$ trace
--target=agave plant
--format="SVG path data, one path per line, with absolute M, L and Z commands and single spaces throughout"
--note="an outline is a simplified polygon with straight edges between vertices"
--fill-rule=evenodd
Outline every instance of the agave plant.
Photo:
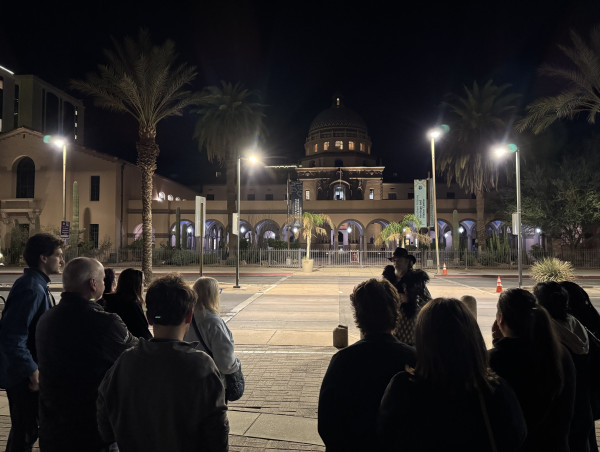
M 376 239 L 375 244 L 380 245 L 385 242 L 388 246 L 390 241 L 394 241 L 397 245 L 400 244 L 404 247 L 404 237 L 410 234 L 414 236 L 420 242 L 427 244 L 431 243 L 431 239 L 428 235 L 419 233 L 421 226 L 419 218 L 411 214 L 405 216 L 401 222 L 392 222 L 385 227 Z M 417 231 L 413 231 L 412 225 Z
M 550 258 L 545 258 L 538 261 L 531 266 L 531 276 L 535 281 L 539 282 L 556 281 L 554 282 L 570 281 L 574 279 L 574 269 L 571 262 L 561 260 L 554 257 L 548 257 Z

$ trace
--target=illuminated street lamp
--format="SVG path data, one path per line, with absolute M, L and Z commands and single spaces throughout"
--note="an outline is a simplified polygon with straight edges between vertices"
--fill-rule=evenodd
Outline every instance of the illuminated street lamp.
M 50 143 L 62 150 L 63 156 L 63 172 L 62 176 L 63 184 L 62 195 L 63 217 L 63 221 L 66 221 L 66 170 L 67 148 L 67 140 L 61 137 L 46 135 L 43 139 L 44 143 Z
M 236 227 L 237 245 L 236 268 L 236 282 L 233 288 L 240 288 L 239 281 L 240 248 L 240 236 L 241 202 L 241 160 L 247 160 L 253 163 L 258 162 L 258 158 L 256 156 L 244 157 L 239 156 L 237 160 L 237 212 Z
M 494 150 L 497 156 L 501 156 L 509 152 L 511 153 L 515 153 L 516 165 L 515 167 L 516 171 L 516 190 L 517 204 L 516 221 L 513 220 L 513 229 L 515 223 L 517 230 L 517 249 L 518 257 L 517 255 L 518 267 L 518 287 L 522 288 L 522 236 L 521 207 L 521 193 L 520 170 L 520 158 L 518 145 L 513 144 L 504 145 L 495 147 Z
M 427 135 L 430 140 L 431 144 L 432 175 L 432 190 L 434 222 L 435 245 L 436 249 L 436 274 L 440 274 L 439 249 L 438 231 L 437 210 L 436 182 L 435 175 L 436 174 L 435 167 L 435 140 L 441 137 L 445 133 L 449 132 L 449 127 L 446 125 L 442 125 L 430 130 Z

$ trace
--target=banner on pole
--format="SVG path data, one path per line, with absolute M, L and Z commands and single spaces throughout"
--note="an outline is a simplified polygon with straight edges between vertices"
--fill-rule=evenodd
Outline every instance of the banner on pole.
M 427 180 L 414 180 L 414 214 L 419 220 L 421 224 L 421 227 L 428 227 L 427 216 Z
M 290 214 L 298 218 L 302 217 L 303 209 L 303 185 L 302 181 L 290 181 Z
M 196 196 L 195 201 L 195 237 L 204 237 L 206 218 L 206 198 L 201 196 Z

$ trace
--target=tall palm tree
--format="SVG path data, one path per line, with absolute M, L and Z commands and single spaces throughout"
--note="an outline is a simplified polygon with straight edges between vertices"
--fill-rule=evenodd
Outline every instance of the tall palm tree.
M 561 66 L 545 65 L 540 68 L 540 74 L 556 79 L 563 87 L 558 95 L 537 99 L 527 107 L 527 116 L 518 123 L 518 130 L 532 129 L 535 134 L 539 134 L 558 119 L 572 119 L 580 113 L 587 113 L 587 119 L 589 123 L 594 124 L 597 116 L 600 112 L 600 25 L 591 29 L 589 43 L 587 43 L 575 32 L 571 31 L 572 46 L 559 45 L 560 49 L 570 62 L 569 66 Z
M 306 240 L 307 248 L 305 260 L 310 260 L 310 256 L 311 244 L 313 236 L 324 235 L 328 232 L 327 231 L 324 226 L 328 224 L 330 228 L 334 228 L 334 224 L 329 215 L 321 213 L 313 213 L 304 211 L 301 216 L 295 215 L 290 216 L 286 221 L 288 224 L 292 224 L 298 221 L 302 223 L 302 226 L 300 231 L 302 235 Z
M 206 87 L 202 92 L 198 103 L 199 108 L 193 111 L 201 116 L 196 124 L 194 136 L 198 141 L 200 149 L 206 150 L 210 162 L 225 163 L 227 187 L 227 207 L 230 233 L 233 222 L 232 216 L 236 209 L 235 201 L 236 195 L 236 164 L 244 149 L 256 146 L 257 141 L 264 132 L 263 111 L 264 105 L 254 100 L 259 96 L 259 92 L 246 90 L 241 83 L 232 84 L 222 80 L 221 87 L 215 86 Z M 237 253 L 237 241 L 230 240 L 230 249 Z
M 147 282 L 152 278 L 152 206 L 153 176 L 156 170 L 159 147 L 156 141 L 157 124 L 163 119 L 172 116 L 180 116 L 185 108 L 195 102 L 195 97 L 184 88 L 193 81 L 196 75 L 196 68 L 185 64 L 176 64 L 177 55 L 172 41 L 168 40 L 160 46 L 155 46 L 151 41 L 148 30 L 140 29 L 137 41 L 130 37 L 125 38 L 122 45 L 113 38 L 114 50 L 103 50 L 107 63 L 97 67 L 98 72 L 88 74 L 85 80 L 75 80 L 71 82 L 73 88 L 93 97 L 96 105 L 111 111 L 130 114 L 138 123 L 137 164 L 141 171 L 142 183 L 141 187 L 143 244 L 142 268 Z
M 505 84 L 497 87 L 490 79 L 482 88 L 475 81 L 471 89 L 464 87 L 464 95 L 450 94 L 442 104 L 448 109 L 450 129 L 439 154 L 439 170 L 446 178 L 449 186 L 453 180 L 468 193 L 474 193 L 476 197 L 476 223 L 478 250 L 483 250 L 485 246 L 485 192 L 497 186 L 498 176 L 496 164 L 490 156 L 490 148 L 493 144 L 505 139 L 511 131 L 516 109 L 516 102 L 521 95 L 507 92 L 511 85 Z

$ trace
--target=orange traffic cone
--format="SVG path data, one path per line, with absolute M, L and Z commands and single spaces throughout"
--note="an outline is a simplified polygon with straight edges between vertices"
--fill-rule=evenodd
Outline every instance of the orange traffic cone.
M 443 265 L 443 275 L 447 275 L 447 270 L 445 262 Z
M 501 280 L 499 275 L 497 281 L 496 293 L 501 293 L 502 291 L 503 290 Z

